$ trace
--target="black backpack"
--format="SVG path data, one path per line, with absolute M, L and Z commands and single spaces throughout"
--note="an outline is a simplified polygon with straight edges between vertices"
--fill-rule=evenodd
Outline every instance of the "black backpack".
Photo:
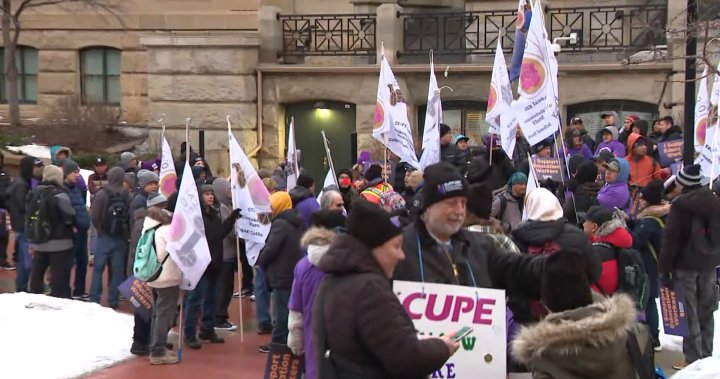
M 49 242 L 52 232 L 52 224 L 51 207 L 50 203 L 51 197 L 58 193 L 59 189 L 52 187 L 41 187 L 33 190 L 27 195 L 26 206 L 25 232 L 29 241 L 36 244 Z
M 715 256 L 720 255 L 720 219 L 717 215 L 705 218 L 699 217 L 692 217 L 690 221 L 690 231 L 689 246 L 686 248 L 693 252 L 698 253 L 704 256 Z
M 635 301 L 637 308 L 641 310 L 646 308 L 650 295 L 649 278 L 645 269 L 641 254 L 640 252 L 634 249 L 620 249 L 606 243 L 599 242 L 592 245 L 597 246 L 603 246 L 613 250 L 615 258 L 618 264 L 618 291 L 627 294 Z M 602 292 L 602 287 L 598 287 Z
M 106 235 L 121 237 L 128 237 L 129 217 L 128 194 L 123 192 L 118 194 L 112 194 L 108 193 L 109 197 L 109 205 L 105 212 L 104 222 L 102 226 Z

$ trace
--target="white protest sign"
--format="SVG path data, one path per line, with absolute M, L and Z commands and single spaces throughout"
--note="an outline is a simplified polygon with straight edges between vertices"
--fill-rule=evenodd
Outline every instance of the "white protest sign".
M 512 89 L 502 48 L 502 39 L 498 36 L 495 59 L 492 74 L 485 121 L 491 126 L 490 133 L 496 134 L 501 133 L 502 123 L 501 115 L 508 111 L 513 100 Z M 509 152 L 508 156 L 513 156 Z
M 394 291 L 421 336 L 439 336 L 456 331 L 463 327 L 473 327 L 473 332 L 461 341 L 460 348 L 439 371 L 434 373 L 430 378 L 446 378 L 469 379 L 473 378 L 494 379 L 506 379 L 506 348 L 507 344 L 506 329 L 506 310 L 505 291 L 492 289 L 467 287 L 451 285 L 400 281 L 393 281 Z

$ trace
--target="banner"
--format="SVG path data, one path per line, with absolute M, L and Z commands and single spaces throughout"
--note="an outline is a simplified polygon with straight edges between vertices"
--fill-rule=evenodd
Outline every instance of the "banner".
M 141 281 L 133 276 L 131 276 L 121 284 L 118 287 L 119 292 L 132 304 L 137 313 L 145 320 L 150 321 L 152 315 L 153 305 L 153 301 L 152 288 L 148 286 L 146 282 Z
M 678 161 L 683 159 L 683 152 L 684 140 L 676 140 L 656 144 L 658 151 L 660 163 L 662 167 L 668 167 L 677 162 Z
M 549 179 L 556 182 L 562 182 L 562 168 L 557 158 L 552 158 L 532 157 L 533 164 L 534 170 L 536 177 L 539 181 L 545 181 Z
M 685 303 L 684 287 L 682 281 L 676 280 L 672 288 L 663 287 L 662 283 L 660 283 L 660 307 L 665 334 L 686 337 L 688 336 L 689 330 L 687 316 L 685 309 Z
M 532 158 L 529 161 L 529 172 L 527 185 L 526 187 L 525 198 L 534 190 L 538 188 L 538 183 Z M 523 207 L 522 221 L 528 220 L 527 206 Z
M 501 142 L 501 146 L 508 156 L 512 159 L 517 140 L 516 135 L 518 124 L 518 116 L 521 115 L 524 105 L 525 104 L 518 100 L 513 100 L 510 105 L 509 109 L 504 112 L 500 115 L 500 122 L 501 126 L 500 130 Z
M 557 79 L 556 75 L 557 65 L 553 57 L 549 57 L 547 34 L 543 22 L 542 7 L 539 0 L 534 7 L 527 38 L 527 43 L 523 57 L 518 90 L 521 96 L 527 102 L 520 117 L 520 125 L 525 136 L 531 146 L 537 144 L 543 140 L 554 135 L 560 129 L 560 122 L 557 107 L 556 94 Z
M 720 129 L 720 118 L 717 126 L 707 129 L 705 143 L 700 151 L 699 155 L 696 159 L 695 163 L 701 165 L 701 176 L 713 179 L 720 173 L 720 149 L 718 145 L 720 137 L 716 134 L 718 129 Z
M 516 27 L 509 77 L 510 81 L 514 81 L 519 78 L 523 59 L 524 51 L 526 44 L 527 33 L 532 17 L 532 12 L 526 5 L 526 0 L 519 0 L 516 22 Z
M 505 292 L 500 290 L 441 284 L 393 281 L 393 289 L 407 313 L 413 321 L 420 337 L 439 337 L 446 333 L 455 332 L 463 327 L 473 327 L 473 332 L 461 340 L 460 348 L 446 363 L 440 370 L 431 375 L 432 378 L 469 378 L 506 379 L 506 356 L 507 350 Z
M 403 94 L 386 58 L 383 55 L 379 78 L 375 116 L 373 128 L 373 137 L 398 156 L 403 161 L 418 169 L 421 169 L 415 150 L 411 127 L 408 117 L 407 105 Z
M 240 209 L 241 217 L 236 224 L 236 232 L 238 236 L 246 241 L 246 254 L 250 265 L 254 265 L 269 233 L 271 225 L 272 215 L 270 203 L 270 194 L 259 176 L 230 130 L 229 132 L 229 144 L 231 181 L 233 208 Z
M 426 114 L 424 124 L 424 129 L 422 145 L 423 150 L 419 163 L 423 170 L 430 165 L 440 162 L 440 136 L 439 125 L 442 121 L 442 106 L 440 92 L 434 70 L 434 63 L 431 59 L 430 68 L 430 76 Z
M 706 67 L 700 80 L 698 87 L 698 91 L 695 106 L 694 120 L 695 130 L 695 146 L 696 150 L 702 148 L 706 141 L 706 131 L 709 121 L 710 101 L 708 93 L 707 84 L 708 68 Z
M 501 114 L 508 112 L 513 98 L 512 89 L 502 48 L 502 37 L 498 38 L 492 76 L 491 80 L 485 121 L 491 126 L 490 133 L 497 134 L 501 134 Z
M 176 181 L 177 177 L 171 150 L 169 145 L 163 134 L 162 139 L 162 151 L 160 172 L 159 179 L 159 191 L 167 198 L 177 191 Z
M 274 343 L 270 345 L 264 379 L 301 379 L 305 370 L 304 363 L 304 358 L 293 355 L 289 347 L 287 346 Z
M 294 118 L 291 118 L 288 135 L 286 162 L 286 170 L 287 174 L 286 183 L 286 189 L 288 192 L 296 186 L 297 180 L 300 173 L 299 167 L 297 150 L 295 140 L 295 131 Z
M 710 95 L 710 102 L 712 106 L 717 107 L 719 103 L 720 95 L 720 63 L 719 61 L 716 71 L 718 72 L 714 74 L 714 79 L 712 89 Z
M 178 194 L 177 203 L 170 227 L 170 232 L 168 238 L 167 249 L 171 257 L 182 273 L 182 280 L 180 288 L 184 290 L 193 290 L 204 273 L 211 259 L 205 232 L 198 191 L 189 164 L 185 161 L 183 174 Z

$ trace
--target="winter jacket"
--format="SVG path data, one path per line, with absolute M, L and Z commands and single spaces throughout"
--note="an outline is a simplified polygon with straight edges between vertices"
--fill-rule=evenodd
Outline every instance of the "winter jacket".
M 351 211 L 353 202 L 357 201 L 361 198 L 360 194 L 351 186 L 344 188 L 340 186 L 339 191 L 340 192 L 346 209 L 348 213 Z
M 338 235 L 319 263 L 319 268 L 329 274 L 317 290 L 325 296 L 316 298 L 313 311 L 315 321 L 321 313 L 325 324 L 315 322 L 313 329 L 314 340 L 318 341 L 319 330 L 324 330 L 326 345 L 332 359 L 347 361 L 362 368 L 363 372 L 360 377 L 367 379 L 417 379 L 426 377 L 443 366 L 450 356 L 450 351 L 442 340 L 437 338 L 419 339 L 414 325 L 393 291 L 391 285 L 370 249 L 350 235 Z M 325 352 L 318 351 L 315 358 L 318 366 Z M 338 378 L 349 378 L 348 373 L 339 371 Z M 338 369 L 345 366 L 335 365 Z
M 11 183 L 11 178 L 5 171 L 3 167 L 3 159 L 0 154 L 0 209 L 8 209 L 8 201 L 7 190 Z
M 683 139 L 682 131 L 679 126 L 673 125 L 670 129 L 656 137 L 655 142 L 660 143 L 671 141 Z
M 673 201 L 671 208 L 666 220 L 666 225 L 659 262 L 659 270 L 660 274 L 674 273 L 676 269 L 680 269 L 704 272 L 715 270 L 716 266 L 720 265 L 720 255 L 705 255 L 690 248 L 691 220 L 696 217 L 707 218 L 720 216 L 720 199 L 713 194 L 711 190 L 704 186 L 685 188 L 683 194 Z
M 600 151 L 607 150 L 613 153 L 615 157 L 626 157 L 626 149 L 624 144 L 616 140 L 611 140 L 613 141 L 607 142 L 603 141 L 597 144 L 595 152 L 596 157 Z
M 506 233 L 510 233 L 515 228 L 522 222 L 522 217 L 523 213 L 521 209 L 521 203 L 525 199 L 518 199 L 513 196 L 507 190 L 497 195 L 493 200 L 491 212 L 491 216 L 497 219 L 501 222 L 503 229 Z M 506 205 L 503 210 L 501 197 L 504 197 Z
M 310 190 L 301 186 L 297 186 L 289 191 L 293 206 L 293 208 L 297 210 L 302 219 L 303 223 L 302 231 L 307 230 L 311 224 L 311 214 L 321 209 L 320 206 Z
M 636 379 L 636 369 L 631 360 L 627 345 L 628 338 L 636 337 L 641 354 L 652 348 L 650 335 L 646 327 L 636 321 L 637 314 L 634 303 L 627 295 L 620 294 L 585 307 L 551 314 L 536 324 L 522 328 L 512 343 L 512 354 L 516 359 L 532 368 L 532 378 L 537 379 L 583 379 L 587 378 L 602 379 Z
M 134 221 L 135 221 L 133 216 L 138 209 L 146 208 L 147 204 L 148 194 L 142 189 L 140 189 L 133 198 L 130 203 L 128 213 L 130 215 L 129 224 L 129 229 L 132 230 L 134 229 Z
M 468 171 L 467 178 L 471 184 L 480 183 L 484 184 L 493 191 L 506 186 L 509 179 L 516 170 L 512 163 L 503 150 L 495 150 L 491 152 L 493 153 L 492 165 L 490 164 L 489 153 L 485 152 L 484 154 L 474 158 L 470 164 Z
M 291 289 L 293 281 L 295 264 L 304 256 L 300 244 L 303 221 L 296 209 L 293 209 L 282 212 L 273 219 L 270 232 L 265 245 L 258 258 L 257 265 L 265 272 L 271 288 L 282 289 Z
M 148 212 L 148 208 L 141 208 L 136 211 L 130 216 L 133 221 L 133 226 L 130 232 L 130 241 L 128 245 L 128 260 L 127 275 L 129 276 L 134 275 L 133 268 L 135 259 L 135 255 L 138 243 L 143 231 L 145 218 L 147 217 Z
M 454 143 L 448 143 L 448 144 L 440 146 L 440 161 L 449 163 L 459 171 L 464 176 L 467 170 L 467 166 L 465 160 L 465 156 Z
M 304 352 L 306 373 L 308 379 L 317 379 L 318 375 L 315 363 L 315 347 L 312 332 L 312 310 L 317 290 L 325 274 L 318 266 L 320 261 L 325 255 L 331 243 L 335 236 L 335 232 L 324 228 L 312 227 L 306 232 L 301 241 L 302 246 L 307 249 L 307 255 L 300 260 L 295 267 L 291 293 L 289 301 L 289 325 L 288 346 L 299 355 Z
M 88 189 L 92 196 L 94 195 L 108 183 L 107 173 L 102 175 L 96 174 L 98 173 L 94 173 L 89 176 L 88 181 Z
M 516 138 L 516 142 L 515 149 L 513 153 L 512 162 L 515 168 L 519 169 L 522 163 L 527 161 L 528 157 L 531 152 L 531 147 L 525 138 L 525 137 L 521 136 Z
M 73 247 L 74 235 L 73 227 L 76 223 L 76 214 L 66 189 L 50 182 L 40 182 L 37 188 L 33 189 L 28 198 L 32 197 L 33 193 L 36 191 L 40 192 L 45 190 L 52 191 L 49 200 L 50 208 L 48 212 L 49 222 L 51 226 L 51 230 L 49 240 L 44 243 L 34 243 L 34 250 L 42 252 L 56 252 L 69 250 Z
M 593 153 L 587 145 L 583 143 L 584 144 L 580 147 L 572 147 L 574 148 L 566 147 L 565 149 L 565 153 L 567 157 L 571 157 L 575 155 L 581 155 L 587 160 L 592 160 L 593 158 Z
M 170 230 L 170 224 L 172 220 L 172 214 L 156 207 L 152 207 L 147 209 L 147 215 L 142 223 L 143 226 L 141 234 L 152 228 L 162 225 L 155 230 L 154 237 L 155 248 L 158 262 L 164 262 L 162 266 L 162 270 L 158 278 L 154 281 L 148 283 L 149 286 L 155 288 L 165 288 L 179 286 L 181 282 L 182 275 L 180 270 L 172 258 L 168 257 L 169 253 L 167 247 Z
M 611 211 L 615 208 L 626 211 L 627 212 L 631 204 L 630 192 L 627 183 L 629 176 L 630 167 L 625 159 L 621 158 L 617 160 L 620 164 L 620 170 L 615 181 L 611 183 L 606 183 L 599 192 L 597 198 L 600 205 Z
M 87 233 L 90 226 L 90 218 L 87 206 L 86 204 L 87 192 L 83 191 L 75 184 L 64 183 L 76 215 L 76 222 L 75 226 L 78 230 L 78 233 Z
M 622 221 L 614 219 L 601 225 L 592 238 L 594 252 L 599 256 L 602 262 L 602 269 L 601 276 L 593 286 L 596 291 L 603 295 L 612 295 L 617 291 L 619 283 L 618 281 L 619 273 L 618 262 L 616 258 L 616 253 L 617 249 L 629 249 L 633 247 L 633 242 L 632 235 L 625 227 Z
M 35 157 L 26 156 L 21 159 L 19 168 L 20 172 L 18 176 L 13 181 L 9 186 L 6 193 L 8 211 L 10 212 L 11 228 L 18 232 L 25 232 L 26 199 L 27 195 L 30 190 L 30 184 L 33 178 L 33 172 Z
M 572 224 L 580 226 L 584 222 L 585 214 L 589 208 L 595 205 L 599 205 L 598 198 L 598 193 L 602 187 L 602 184 L 594 182 L 590 182 L 578 184 L 571 183 L 572 196 L 566 197 L 563 208 L 564 217 Z
M 90 212 L 90 218 L 99 236 L 108 234 L 104 229 L 105 219 L 109 208 L 111 204 L 110 200 L 114 196 L 125 196 L 127 205 L 129 207 L 131 201 L 130 194 L 123 188 L 124 172 L 119 168 L 115 167 L 108 171 L 108 184 L 103 189 L 96 193 Z
M 384 182 L 382 178 L 378 178 L 373 180 L 368 183 L 366 188 L 359 195 L 366 200 L 374 204 L 380 205 L 381 195 L 386 192 L 394 191 L 394 188 L 390 185 Z
M 58 159 L 57 155 L 62 152 L 66 153 L 68 158 L 72 158 L 72 152 L 70 148 L 57 145 L 53 145 L 50 150 L 51 156 L 51 160 L 52 164 L 61 168 L 63 167 L 63 162 Z M 87 192 L 88 188 L 87 184 L 84 179 L 80 174 L 77 178 L 76 186 L 80 188 L 82 192 Z
M 544 259 L 508 253 L 499 249 L 494 239 L 484 234 L 461 230 L 451 237 L 452 251 L 446 254 L 440 245 L 428 232 L 422 219 L 417 219 L 414 223 L 407 227 L 403 234 L 403 249 L 406 258 L 398 264 L 394 276 L 395 280 L 459 285 L 472 287 L 505 289 L 510 295 L 521 295 L 533 298 L 539 297 L 539 285 L 543 269 Z M 457 277 L 453 269 L 453 263 L 457 271 Z
M 204 273 L 204 277 L 214 277 L 219 275 L 222 267 L 224 247 L 224 240 L 234 227 L 236 219 L 233 215 L 227 218 L 223 219 L 220 214 L 218 209 L 212 206 L 210 207 L 202 205 L 202 214 L 206 237 L 211 257 L 211 262 Z
M 227 179 L 221 178 L 216 178 L 212 184 L 216 200 L 219 205 L 220 214 L 222 219 L 227 219 L 232 213 L 232 199 L 227 196 L 231 190 L 231 184 Z M 237 236 L 235 228 L 234 227 L 223 241 L 223 262 L 232 262 L 237 260 L 238 247 L 244 252 L 245 242 L 242 238 L 238 246 Z
M 644 187 L 653 180 L 664 180 L 659 163 L 649 155 L 639 156 L 635 156 L 633 149 L 633 145 L 641 136 L 638 134 L 632 133 L 629 137 L 627 141 L 628 154 L 625 158 L 629 164 L 630 172 L 629 185 L 632 186 Z
M 670 204 L 664 204 L 662 205 L 651 206 L 639 212 L 632 228 L 633 248 L 641 253 L 644 265 L 649 278 L 650 296 L 656 299 L 659 295 L 658 274 L 658 260 L 661 249 L 662 241 L 664 233 L 665 219 L 670 210 Z

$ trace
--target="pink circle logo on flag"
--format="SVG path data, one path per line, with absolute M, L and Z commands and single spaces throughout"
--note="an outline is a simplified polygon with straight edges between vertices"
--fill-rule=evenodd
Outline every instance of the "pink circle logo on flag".
M 176 190 L 177 177 L 175 173 L 170 173 L 161 179 L 159 184 L 160 192 L 165 196 L 169 198 Z
M 168 240 L 171 241 L 180 241 L 186 230 L 186 221 L 182 213 L 178 213 L 176 212 L 173 216 L 173 221 L 170 225 Z
M 265 185 L 262 181 L 258 175 L 253 175 L 248 182 L 248 186 L 251 197 L 254 204 L 259 207 L 270 207 L 270 195 Z
M 384 123 L 385 116 L 385 112 L 381 102 L 377 100 L 376 104 L 374 122 L 373 128 L 376 129 L 381 128 Z
M 490 83 L 490 89 L 488 99 L 487 113 L 490 113 L 495 107 L 497 103 L 497 89 L 496 89 L 494 84 Z
M 706 140 L 707 124 L 707 117 L 700 119 L 695 129 L 697 143 L 703 145 L 704 145 Z
M 528 57 L 523 59 L 521 68 L 520 79 L 520 87 L 527 95 L 532 95 L 538 92 L 544 85 L 546 78 L 546 72 L 544 64 L 540 60 L 533 57 Z

